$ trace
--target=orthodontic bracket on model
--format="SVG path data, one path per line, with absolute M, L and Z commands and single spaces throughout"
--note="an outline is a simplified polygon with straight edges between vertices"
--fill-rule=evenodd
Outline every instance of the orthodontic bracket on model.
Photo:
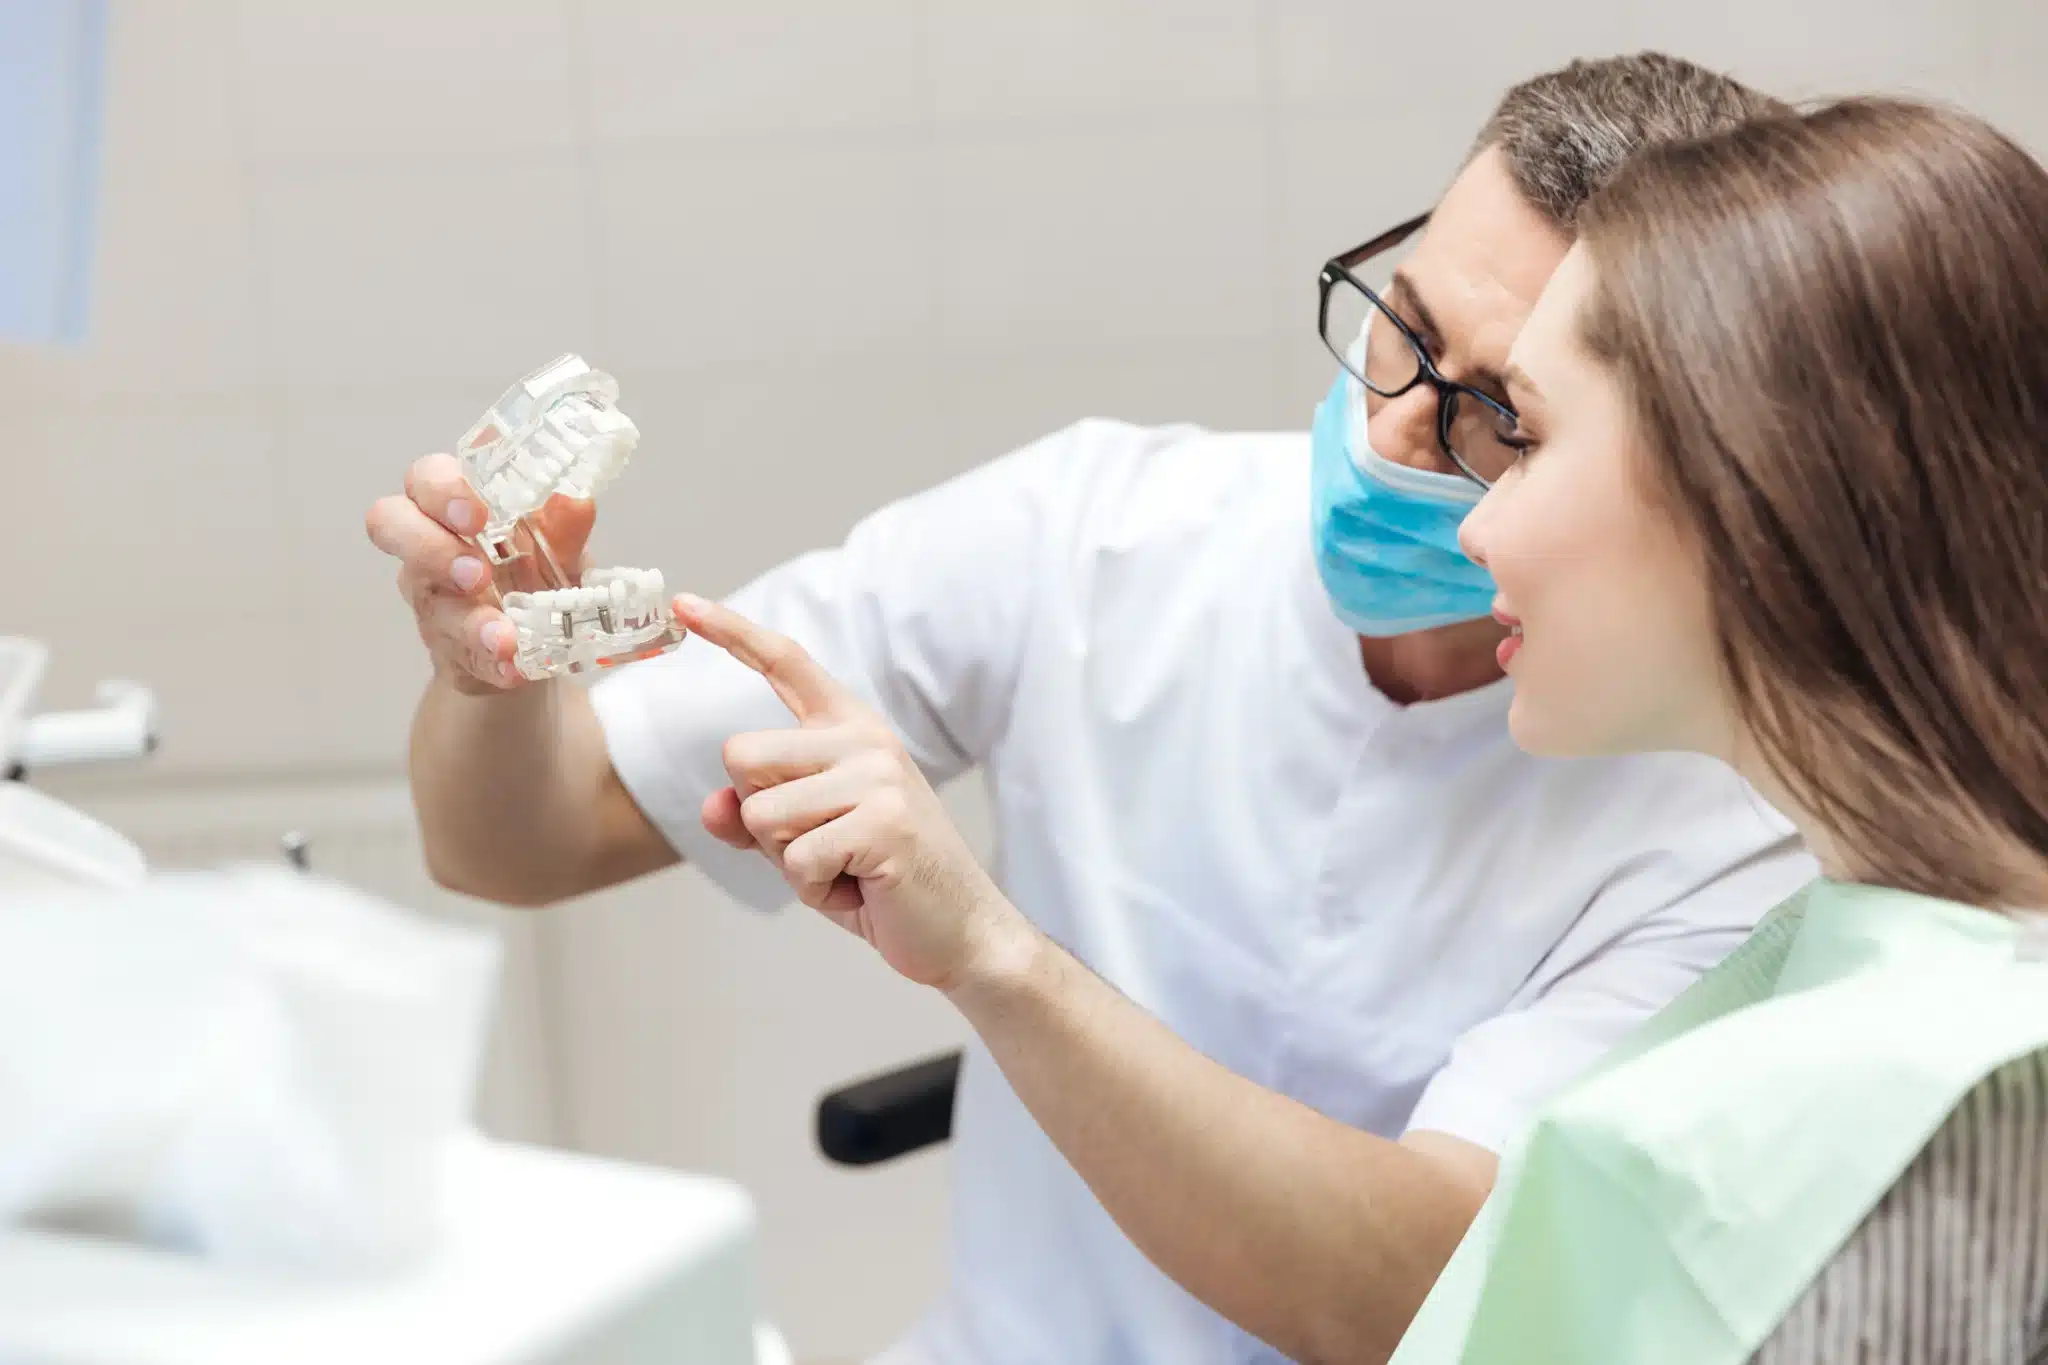
M 555 493 L 591 501 L 622 471 L 640 439 L 637 427 L 617 407 L 618 383 L 574 354 L 565 354 L 509 389 L 462 439 L 456 453 L 485 512 L 485 525 L 475 539 L 490 564 L 501 565 L 530 556 L 545 589 L 506 593 L 502 605 L 517 634 L 515 662 L 523 677 L 534 680 L 600 669 L 665 652 L 681 642 L 660 571 L 628 568 L 593 569 L 579 581 L 560 564 L 534 516 Z

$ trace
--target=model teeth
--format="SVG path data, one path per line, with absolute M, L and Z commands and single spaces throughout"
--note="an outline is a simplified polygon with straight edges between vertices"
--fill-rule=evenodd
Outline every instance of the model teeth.
M 564 355 L 509 389 L 456 447 L 468 480 L 486 507 L 486 524 L 475 540 L 493 564 L 535 553 L 545 581 L 560 582 L 561 571 L 538 527 L 526 519 L 557 493 L 592 500 L 623 470 L 638 442 L 638 429 L 616 406 L 618 383 L 573 355 Z M 591 571 L 579 585 L 506 595 L 502 604 L 517 633 L 516 665 L 525 677 L 536 679 L 610 666 L 672 649 L 684 636 L 672 617 L 661 573 L 654 570 L 617 568 Z
M 537 510 L 556 492 L 583 499 L 593 499 L 623 470 L 638 442 L 638 428 L 615 406 L 617 383 L 574 356 L 564 356 L 509 390 L 458 446 L 470 481 L 487 508 L 487 523 L 481 540 L 496 559 L 512 541 L 511 524 Z
M 672 619 L 662 574 L 657 570 L 613 568 L 591 571 L 579 586 L 537 592 L 507 594 L 502 605 L 518 634 L 516 662 L 527 677 L 536 678 L 603 667 L 663 649 L 682 638 Z

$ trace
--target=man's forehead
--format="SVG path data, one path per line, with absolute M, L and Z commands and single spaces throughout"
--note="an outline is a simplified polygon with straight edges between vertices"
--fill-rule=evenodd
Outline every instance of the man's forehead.
M 1574 247 L 1561 262 L 1518 335 L 1509 357 L 1511 364 L 1523 370 L 1528 384 L 1540 388 L 1552 366 L 1548 363 L 1574 346 L 1574 322 L 1580 302 L 1590 285 L 1590 266 L 1584 250 Z
M 1441 339 L 1454 358 L 1495 367 L 1504 363 L 1514 337 L 1572 242 L 1567 232 L 1545 218 L 1517 191 L 1498 152 L 1490 149 L 1467 166 L 1447 189 L 1401 272 L 1443 332 Z

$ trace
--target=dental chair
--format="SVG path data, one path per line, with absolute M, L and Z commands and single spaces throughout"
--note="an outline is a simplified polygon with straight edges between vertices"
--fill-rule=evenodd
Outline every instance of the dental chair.
M 816 1140 L 823 1155 L 833 1163 L 848 1166 L 866 1166 L 885 1162 L 949 1140 L 962 1052 L 956 1050 L 860 1080 L 825 1095 L 816 1109 Z

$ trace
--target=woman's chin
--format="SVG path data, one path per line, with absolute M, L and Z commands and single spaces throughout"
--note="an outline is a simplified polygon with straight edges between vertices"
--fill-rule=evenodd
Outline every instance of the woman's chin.
M 1577 742 L 1553 711 L 1549 710 L 1524 682 L 1518 680 L 1507 717 L 1510 735 L 1519 748 L 1534 756 L 1550 758 L 1582 757 L 1596 751 L 1597 747 Z

